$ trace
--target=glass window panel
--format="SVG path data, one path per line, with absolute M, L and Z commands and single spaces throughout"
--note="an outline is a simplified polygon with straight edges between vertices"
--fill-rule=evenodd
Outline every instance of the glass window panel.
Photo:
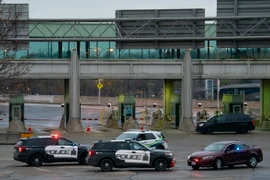
M 59 54 L 58 49 L 58 42 L 49 42 L 49 46 L 50 44 L 49 48 L 50 46 L 49 53 L 51 58 L 58 58 L 58 52 Z
M 67 59 L 71 58 L 71 46 L 70 42 L 63 42 L 62 45 L 62 58 L 67 58 Z
M 29 45 L 29 57 L 32 58 L 49 58 L 49 48 L 50 50 L 49 42 L 30 42 Z
M 142 50 L 140 49 L 132 49 L 130 50 L 130 54 L 129 58 L 132 59 L 142 59 Z
M 90 42 L 89 58 L 92 59 L 97 59 L 98 56 L 97 55 L 99 51 L 98 48 L 98 43 L 96 42 Z
M 98 42 L 98 55 L 99 59 L 107 59 L 109 58 L 110 48 L 110 43 L 108 42 Z
M 151 50 L 149 49 L 143 49 L 142 52 L 143 53 L 142 58 L 145 59 L 150 59 L 151 55 Z
M 148 58 L 153 59 L 159 59 L 159 50 L 157 49 L 150 49 L 150 57 Z
M 28 51 L 26 50 L 21 50 L 14 52 L 16 53 L 15 57 L 18 59 L 24 58 L 28 58 Z
M 109 52 L 110 50 L 109 58 L 112 59 L 118 59 L 119 58 L 117 54 L 119 53 L 117 49 L 116 48 L 116 43 L 114 42 L 110 42 L 110 47 Z
M 125 49 L 121 49 L 120 51 L 119 49 L 119 59 L 130 59 L 130 50 Z
M 80 59 L 86 59 L 86 51 L 87 53 L 86 48 L 86 42 L 80 42 Z

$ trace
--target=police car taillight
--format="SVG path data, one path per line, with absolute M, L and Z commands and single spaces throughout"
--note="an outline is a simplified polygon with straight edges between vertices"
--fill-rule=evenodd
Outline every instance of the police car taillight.
M 23 146 L 19 147 L 18 150 L 20 152 L 24 152 L 22 151 L 27 150 L 27 148 Z
M 97 152 L 93 150 L 89 150 L 88 153 L 89 156 L 95 155 L 96 153 Z
M 166 143 L 168 143 L 168 140 L 165 140 Z

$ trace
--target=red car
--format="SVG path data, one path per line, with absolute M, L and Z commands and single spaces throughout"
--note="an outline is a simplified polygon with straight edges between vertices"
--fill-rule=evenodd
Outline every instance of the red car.
M 188 156 L 187 164 L 193 168 L 194 170 L 198 170 L 201 167 L 212 167 L 215 169 L 220 169 L 225 166 L 227 166 L 232 169 L 234 165 L 246 164 L 247 166 L 251 168 L 255 168 L 259 162 L 263 161 L 263 154 L 261 149 L 257 147 L 252 146 L 240 141 L 222 141 L 220 142 L 216 142 L 209 145 L 200 151 L 195 152 Z

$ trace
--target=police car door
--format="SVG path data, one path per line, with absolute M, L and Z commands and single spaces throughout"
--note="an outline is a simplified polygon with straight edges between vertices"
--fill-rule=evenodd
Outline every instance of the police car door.
M 78 153 L 78 147 L 72 142 L 64 138 L 60 138 L 56 140 L 58 140 L 58 144 L 57 145 L 47 146 L 45 149 L 46 153 L 54 156 L 55 159 L 71 159 L 75 158 L 76 160 Z
M 116 152 L 116 158 L 117 158 L 121 159 L 125 161 L 125 163 L 132 165 L 133 164 L 150 164 L 150 151 L 140 144 L 136 142 L 130 142 L 130 149 L 128 150 L 120 150 Z

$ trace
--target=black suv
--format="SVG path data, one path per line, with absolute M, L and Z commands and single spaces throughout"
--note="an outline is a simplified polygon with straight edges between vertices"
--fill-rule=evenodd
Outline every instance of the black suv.
M 89 146 L 85 145 L 79 145 L 68 139 L 63 137 L 59 137 L 58 135 L 53 135 L 49 136 L 40 136 L 28 138 L 23 138 L 14 146 L 14 150 L 13 155 L 14 160 L 24 162 L 31 166 L 42 166 L 43 162 L 47 163 L 54 162 L 79 162 L 79 164 L 86 164 L 86 160 L 88 152 Z
M 196 127 L 196 131 L 199 132 L 207 134 L 210 134 L 214 132 L 225 131 L 235 131 L 236 133 L 240 133 L 244 134 L 248 133 L 249 130 L 255 130 L 254 120 L 252 120 L 250 116 L 245 114 L 235 113 L 231 114 L 224 114 L 218 115 L 211 117 L 206 121 L 201 122 L 197 123 Z
M 101 141 L 94 143 L 93 147 L 88 151 L 88 156 L 87 161 L 90 166 L 99 167 L 104 171 L 111 171 L 114 167 L 117 168 L 154 168 L 159 171 L 163 171 L 169 168 L 174 167 L 176 162 L 174 156 L 173 152 L 166 150 L 152 150 L 136 141 L 126 140 L 111 140 L 109 141 Z

